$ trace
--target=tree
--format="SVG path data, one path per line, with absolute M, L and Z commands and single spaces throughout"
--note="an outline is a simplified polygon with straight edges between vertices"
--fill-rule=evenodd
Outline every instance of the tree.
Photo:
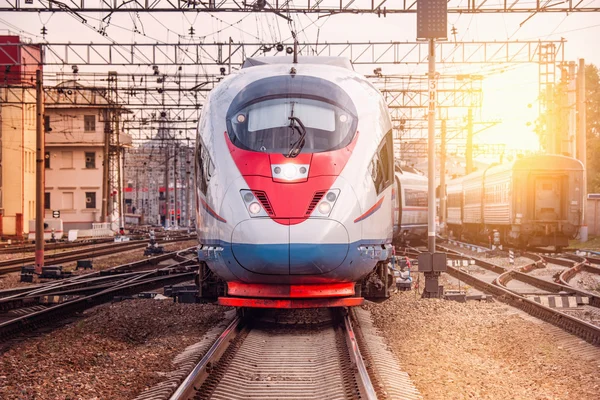
M 587 184 L 589 193 L 600 193 L 600 157 L 598 157 L 600 150 L 600 75 L 598 67 L 592 64 L 588 64 L 585 69 L 586 81 L 586 124 L 587 130 L 586 134 L 587 144 Z

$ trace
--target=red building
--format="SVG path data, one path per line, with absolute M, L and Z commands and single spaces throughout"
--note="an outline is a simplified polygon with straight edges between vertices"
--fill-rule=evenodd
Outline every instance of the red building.
M 0 35 L 0 86 L 19 85 L 28 85 L 35 86 L 35 72 L 39 67 L 41 70 L 42 56 L 40 45 L 34 45 L 23 42 L 19 36 L 4 35 Z

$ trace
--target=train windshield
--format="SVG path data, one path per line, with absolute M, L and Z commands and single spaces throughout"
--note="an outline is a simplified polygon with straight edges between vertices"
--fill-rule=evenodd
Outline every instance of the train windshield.
M 241 109 L 229 116 L 230 138 L 236 146 L 252 151 L 289 154 L 290 152 L 313 153 L 335 150 L 347 146 L 353 139 L 357 121 L 356 117 L 349 112 L 336 105 L 316 99 L 297 97 L 288 98 L 273 98 L 253 103 Z

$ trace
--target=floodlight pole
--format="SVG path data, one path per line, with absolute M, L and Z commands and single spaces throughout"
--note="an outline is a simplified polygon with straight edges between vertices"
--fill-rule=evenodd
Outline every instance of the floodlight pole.
M 435 225 L 436 207 L 435 184 L 435 114 L 436 92 L 435 67 L 435 43 L 434 39 L 428 39 L 429 44 L 428 59 L 429 100 L 428 115 L 428 251 L 435 254 L 436 246 L 436 229 Z

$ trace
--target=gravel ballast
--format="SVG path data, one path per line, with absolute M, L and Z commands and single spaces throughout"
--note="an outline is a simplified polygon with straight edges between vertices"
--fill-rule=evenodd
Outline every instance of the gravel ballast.
M 519 399 L 600 399 L 600 359 L 591 362 L 562 347 L 560 341 L 547 324 L 533 322 L 522 317 L 510 307 L 494 302 L 473 302 L 461 303 L 416 297 L 414 292 L 402 292 L 393 295 L 388 301 L 380 304 L 369 303 L 365 306 L 371 311 L 375 324 L 383 333 L 392 350 L 425 399 L 487 399 L 496 400 Z
M 132 399 L 145 388 L 161 380 L 161 375 L 171 370 L 171 360 L 187 346 L 200 340 L 205 332 L 220 321 L 226 308 L 208 304 L 180 304 L 167 300 L 130 300 L 125 302 L 103 305 L 89 311 L 86 318 L 57 330 L 12 346 L 0 359 L 0 399 L 68 400 L 83 399 L 93 400 L 108 399 Z

